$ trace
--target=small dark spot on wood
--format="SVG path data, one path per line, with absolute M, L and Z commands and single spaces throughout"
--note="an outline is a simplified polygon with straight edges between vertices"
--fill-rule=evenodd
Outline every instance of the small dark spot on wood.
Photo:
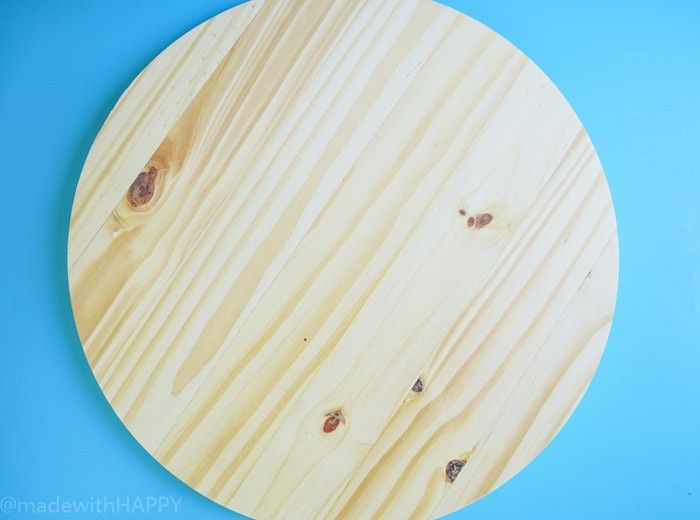
M 467 215 L 466 214 L 466 211 L 463 209 L 459 209 L 459 214 L 463 216 Z
M 453 483 L 461 471 L 464 466 L 466 461 L 462 459 L 456 459 L 448 462 L 445 471 L 447 479 L 450 483 Z
M 474 226 L 477 230 L 482 228 L 489 224 L 493 220 L 493 216 L 489 213 L 482 214 L 477 214 L 475 218 Z
M 469 228 L 473 227 L 475 223 L 475 218 L 470 216 L 467 222 Z
M 303 341 L 306 342 L 309 340 L 305 337 L 304 339 L 303 337 Z
M 148 171 L 144 171 L 140 172 L 135 180 L 130 187 L 127 194 L 127 199 L 130 205 L 135 208 L 141 207 L 149 203 L 152 199 L 155 193 L 155 182 L 158 172 L 155 167 L 150 167 Z
M 418 378 L 414 384 L 411 391 L 419 393 L 423 391 L 423 387 L 424 387 L 422 379 Z
M 326 419 L 323 425 L 323 433 L 330 433 L 336 430 L 339 425 L 344 422 L 344 418 L 342 414 L 339 410 L 337 410 L 326 415 Z

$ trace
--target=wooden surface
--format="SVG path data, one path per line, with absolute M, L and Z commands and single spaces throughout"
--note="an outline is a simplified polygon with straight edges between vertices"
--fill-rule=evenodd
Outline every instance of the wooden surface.
M 71 219 L 68 257 L 70 289 L 76 325 L 92 370 L 115 411 L 142 445 L 180 479 L 217 502 L 254 518 L 429 518 L 447 514 L 479 498 L 517 473 L 551 440 L 580 400 L 601 356 L 613 313 L 617 280 L 617 240 L 611 200 L 598 158 L 576 115 L 541 71 L 508 42 L 462 14 L 426 0 L 300 1 L 255 0 L 221 14 L 183 36 L 147 67 L 122 96 L 94 142 L 80 179 Z

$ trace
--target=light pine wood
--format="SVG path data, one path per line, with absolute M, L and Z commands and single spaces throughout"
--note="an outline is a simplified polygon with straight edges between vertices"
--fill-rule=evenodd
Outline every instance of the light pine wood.
M 546 76 L 512 45 L 468 17 L 428 0 L 254 0 L 216 16 L 179 39 L 148 66 L 123 95 L 94 142 L 80 178 L 71 219 L 68 256 L 70 290 L 76 324 L 89 364 L 114 410 L 141 444 L 180 479 L 220 504 L 255 518 L 433 518 L 461 508 L 505 482 L 537 455 L 559 430 L 584 393 L 602 353 L 613 314 L 617 281 L 617 242 L 613 209 L 601 165 L 578 118 Z

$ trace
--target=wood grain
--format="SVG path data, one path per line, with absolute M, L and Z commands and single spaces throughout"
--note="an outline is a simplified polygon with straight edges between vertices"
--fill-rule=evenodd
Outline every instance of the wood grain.
M 220 504 L 255 518 L 434 518 L 469 504 L 512 477 L 546 446 L 581 399 L 602 353 L 613 314 L 617 280 L 617 241 L 613 209 L 601 165 L 578 118 L 546 76 L 512 45 L 468 17 L 428 0 L 255 0 L 225 12 L 186 34 L 149 65 L 122 96 L 95 141 L 81 175 L 71 218 L 68 258 L 71 297 L 76 324 L 90 366 L 114 410 L 142 445 L 180 479 Z

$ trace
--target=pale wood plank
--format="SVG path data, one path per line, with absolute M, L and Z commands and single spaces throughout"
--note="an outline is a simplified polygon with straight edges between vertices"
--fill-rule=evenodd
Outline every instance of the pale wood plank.
M 255 518 L 428 518 L 468 504 L 511 477 L 545 446 L 577 404 L 601 354 L 612 315 L 617 277 L 617 243 L 612 206 L 600 163 L 576 115 L 542 72 L 506 41 L 464 15 L 425 0 L 338 2 L 323 0 L 265 0 L 233 8 L 187 34 L 156 59 L 125 93 L 97 138 L 81 176 L 71 223 L 69 280 L 76 323 L 88 360 L 108 400 L 138 441 L 179 478 L 216 501 Z M 451 459 L 465 462 L 453 483 L 444 470 Z M 411 391 L 418 378 L 423 391 Z M 333 428 L 323 431 L 332 414 Z

